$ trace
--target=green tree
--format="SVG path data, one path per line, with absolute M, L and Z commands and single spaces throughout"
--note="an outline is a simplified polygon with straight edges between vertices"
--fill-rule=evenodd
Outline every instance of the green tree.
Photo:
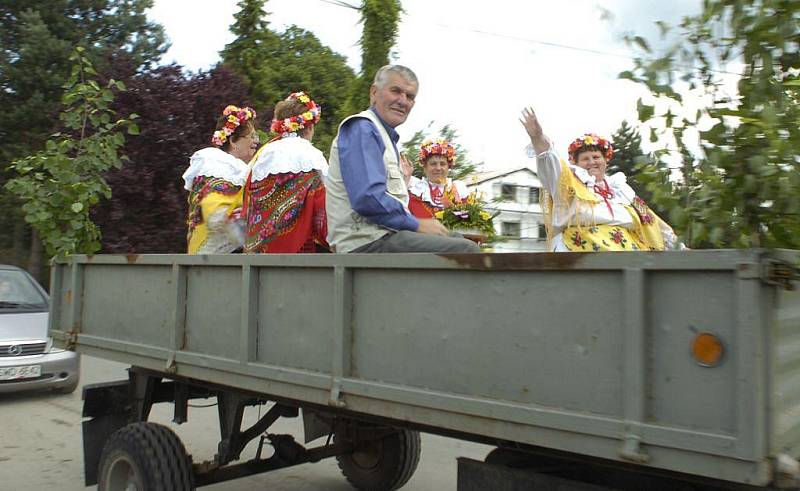
M 642 140 L 638 130 L 630 125 L 627 120 L 623 120 L 618 128 L 611 137 L 614 149 L 614 158 L 609 162 L 608 171 L 609 174 L 619 172 L 623 172 L 630 182 L 638 174 L 637 165 L 647 161 L 647 157 L 641 147 Z
M 12 0 L 0 0 L 0 78 L 0 138 L 0 162 L 7 162 L 41 148 L 48 136 L 54 129 L 54 115 L 58 113 L 63 87 L 69 76 L 71 64 L 69 58 L 73 45 L 86 48 L 85 56 L 96 66 L 103 66 L 104 56 L 117 50 L 125 50 L 139 67 L 148 67 L 161 56 L 167 48 L 162 27 L 147 21 L 146 10 L 152 6 L 152 0 L 28 0 L 22 2 Z
M 658 104 L 639 101 L 639 120 L 651 124 L 651 140 L 667 142 L 675 151 L 664 148 L 655 153 L 657 160 L 642 173 L 657 202 L 670 211 L 668 218 L 691 246 L 758 247 L 781 247 L 800 248 L 800 177 L 797 158 L 800 153 L 800 112 L 797 71 L 800 67 L 800 3 L 787 0 L 706 0 L 699 16 L 685 18 L 681 24 L 681 39 L 662 54 L 655 54 L 643 38 L 631 38 L 644 52 L 631 71 L 623 72 L 620 77 L 635 81 L 647 87 Z M 709 106 L 690 112 L 684 103 L 686 94 L 700 94 L 712 102 Z M 682 179 L 671 182 L 669 165 L 678 158 Z M 688 137 L 699 134 L 699 152 Z M 663 33 L 669 29 L 661 23 Z M 734 90 L 730 79 L 737 83 Z
M 74 63 L 62 102 L 64 108 L 59 117 L 68 133 L 58 133 L 49 138 L 43 150 L 12 163 L 10 167 L 16 175 L 4 186 L 24 203 L 22 207 L 26 221 L 34 228 L 45 247 L 48 256 L 61 256 L 76 253 L 93 253 L 100 249 L 100 232 L 89 216 L 90 208 L 99 202 L 101 197 L 110 198 L 110 189 L 102 175 L 108 170 L 121 167 L 123 158 L 118 152 L 125 142 L 121 130 L 127 129 L 130 134 L 138 134 L 138 128 L 129 120 L 114 120 L 114 112 L 109 106 L 114 98 L 112 89 L 125 90 L 121 82 L 111 80 L 103 88 L 92 78 L 96 73 L 83 48 L 77 48 L 69 59 Z
M 358 78 L 350 85 L 350 96 L 347 104 L 348 112 L 353 113 L 366 109 L 369 105 L 369 90 L 376 72 L 381 67 L 389 63 L 392 56 L 391 52 L 396 40 L 400 16 L 403 12 L 400 0 L 364 0 L 361 10 L 362 35 L 360 41 L 362 53 L 361 68 Z
M 456 151 L 455 165 L 451 170 L 448 177 L 457 180 L 464 180 L 476 173 L 478 169 L 482 164 L 471 161 L 465 148 L 458 142 L 459 136 L 457 130 L 450 125 L 446 125 L 440 129 L 438 136 L 434 137 L 429 136 L 431 122 L 425 130 L 419 130 L 412 135 L 407 141 L 401 144 L 401 152 L 414 166 L 414 176 L 419 177 L 424 176 L 421 164 L 419 161 L 419 150 L 423 141 L 430 138 L 441 138 L 446 140 L 453 145 Z
M 615 150 L 613 159 L 609 162 L 608 174 L 623 172 L 627 179 L 627 183 L 633 188 L 637 195 L 650 205 L 658 215 L 663 215 L 669 212 L 653 202 L 653 197 L 641 175 L 642 169 L 650 163 L 651 159 L 641 148 L 642 139 L 639 131 L 624 119 L 619 127 L 614 133 L 611 138 Z
M 240 9 L 234 16 L 234 21 L 229 30 L 237 37 L 220 52 L 222 63 L 241 76 L 248 87 L 253 98 L 259 105 L 272 106 L 283 96 L 288 94 L 281 94 L 273 78 L 280 72 L 275 68 L 280 66 L 269 57 L 280 48 L 280 40 L 278 34 L 269 29 L 268 15 L 264 9 L 266 0 L 240 0 L 237 5 Z
M 240 9 L 230 30 L 238 37 L 221 52 L 223 64 L 243 77 L 248 86 L 252 103 L 259 113 L 270 119 L 276 103 L 298 89 L 307 92 L 323 109 L 322 119 L 315 129 L 314 145 L 327 152 L 340 122 L 346 115 L 347 88 L 351 86 L 355 76 L 352 70 L 347 66 L 346 59 L 321 43 L 314 34 L 295 26 L 290 26 L 282 33 L 270 31 L 264 10 L 264 0 L 243 0 L 239 2 Z
M 167 48 L 162 27 L 147 21 L 146 10 L 152 6 L 153 0 L 0 0 L 0 105 L 3 109 L 0 113 L 0 231 L 0 261 L 26 266 L 35 276 L 40 262 L 39 244 L 23 220 L 19 200 L 1 186 L 13 176 L 7 163 L 41 150 L 48 138 L 61 124 L 57 116 L 65 84 L 69 77 L 71 64 L 69 57 L 73 46 L 85 47 L 85 56 L 99 67 L 104 65 L 106 57 L 120 50 L 125 51 L 139 68 L 146 68 L 156 61 Z M 29 258 L 22 258 L 26 248 L 30 251 Z
M 300 90 L 307 92 L 322 108 L 322 119 L 315 127 L 314 145 L 327 153 L 337 132 L 339 123 L 348 115 L 345 105 L 346 99 L 342 89 L 352 83 L 355 78 L 354 72 L 347 66 L 346 59 L 321 43 L 314 34 L 295 26 L 289 26 L 287 30 L 279 35 L 280 42 L 277 48 L 270 55 L 270 60 L 277 66 L 282 67 L 273 78 L 272 82 L 280 95 L 279 100 L 285 98 L 289 93 Z

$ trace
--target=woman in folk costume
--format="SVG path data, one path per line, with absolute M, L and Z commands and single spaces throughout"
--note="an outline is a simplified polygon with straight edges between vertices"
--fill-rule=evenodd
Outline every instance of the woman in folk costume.
M 328 250 L 325 205 L 325 189 L 322 178 L 327 175 L 328 165 L 322 153 L 311 144 L 314 132 L 314 126 L 321 118 L 321 109 L 308 95 L 302 92 L 289 94 L 286 100 L 279 102 L 276 106 L 271 130 L 280 135 L 260 149 L 253 160 L 245 188 L 243 208 L 247 227 L 245 246 L 245 251 L 251 253 L 296 253 L 323 252 Z
M 549 250 L 556 252 L 629 251 L 656 251 L 683 248 L 670 226 L 657 216 L 626 182 L 626 176 L 620 172 L 607 177 L 606 168 L 614 153 L 613 147 L 610 142 L 593 134 L 586 134 L 572 142 L 568 149 L 570 163 L 563 161 L 553 149 L 551 141 L 545 136 L 533 110 L 529 108 L 523 111 L 521 122 L 529 135 L 537 161 L 538 175 L 546 190 L 542 197 L 542 204 L 547 232 Z
M 243 225 L 240 218 L 241 206 L 241 188 L 246 177 L 247 163 L 253 156 L 260 142 L 254 126 L 256 112 L 252 108 L 229 105 L 223 111 L 211 140 L 214 146 L 198 150 L 190 157 L 190 166 L 183 175 L 185 189 L 189 191 L 188 240 L 188 254 L 229 253 L 241 248 L 243 244 Z
M 416 218 L 433 218 L 436 212 L 453 204 L 459 203 L 465 200 L 469 194 L 465 183 L 447 178 L 450 169 L 454 167 L 456 151 L 453 145 L 441 138 L 434 141 L 428 139 L 421 144 L 419 155 L 419 162 L 423 170 L 424 175 L 421 179 L 411 176 L 409 182 L 409 210 Z

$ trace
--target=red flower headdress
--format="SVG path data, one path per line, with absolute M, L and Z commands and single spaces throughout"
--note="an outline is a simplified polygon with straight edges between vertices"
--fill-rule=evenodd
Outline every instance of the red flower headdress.
M 221 129 L 214 132 L 211 140 L 214 145 L 221 147 L 241 124 L 256 117 L 256 111 L 249 107 L 244 107 L 240 108 L 233 105 L 229 105 L 223 110 L 223 115 L 228 117 Z
M 575 162 L 575 155 L 582 149 L 588 147 L 597 147 L 604 155 L 607 161 L 611 160 L 614 153 L 614 149 L 611 142 L 593 133 L 587 133 L 573 141 L 568 148 L 568 153 L 571 161 Z
M 422 142 L 419 153 L 419 162 L 422 164 L 430 155 L 441 155 L 446 157 L 449 169 L 450 168 L 454 167 L 456 152 L 455 147 L 445 140 L 441 139 L 431 140 L 429 139 Z
M 308 126 L 315 124 L 320 120 L 321 114 L 321 108 L 308 95 L 301 91 L 289 95 L 285 100 L 295 100 L 305 105 L 307 110 L 304 113 L 281 120 L 273 119 L 271 126 L 272 131 L 281 135 L 289 133 L 296 133 L 300 130 Z

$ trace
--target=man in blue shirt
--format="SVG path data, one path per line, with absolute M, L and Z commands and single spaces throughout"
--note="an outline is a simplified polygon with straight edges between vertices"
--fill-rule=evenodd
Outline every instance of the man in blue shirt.
M 478 246 L 467 239 L 451 236 L 449 231 L 436 219 L 417 219 L 408 210 L 407 176 L 401 169 L 401 157 L 397 148 L 399 136 L 395 129 L 406 120 L 414 104 L 418 89 L 416 74 L 402 65 L 387 65 L 378 70 L 370 90 L 370 108 L 343 120 L 331 149 L 329 174 L 326 184 L 326 208 L 328 220 L 328 241 L 336 252 L 480 252 Z

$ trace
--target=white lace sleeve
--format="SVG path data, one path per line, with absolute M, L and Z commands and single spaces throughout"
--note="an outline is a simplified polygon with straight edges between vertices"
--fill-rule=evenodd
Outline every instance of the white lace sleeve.
M 207 224 L 209 236 L 209 241 L 215 244 L 225 244 L 223 245 L 216 245 L 225 252 L 230 252 L 244 245 L 245 237 L 244 222 L 240 219 L 232 219 L 229 215 L 226 208 L 222 208 L 215 211 L 208 216 Z
M 553 146 L 551 141 L 550 146 L 546 151 L 536 155 L 537 171 L 538 176 L 545 188 L 551 195 L 555 196 L 561 171 L 561 166 L 560 159 Z
M 688 249 L 678 238 L 671 227 L 662 219 L 658 220 L 659 224 L 659 228 L 661 232 L 662 236 L 664 242 L 665 250 L 683 250 Z

